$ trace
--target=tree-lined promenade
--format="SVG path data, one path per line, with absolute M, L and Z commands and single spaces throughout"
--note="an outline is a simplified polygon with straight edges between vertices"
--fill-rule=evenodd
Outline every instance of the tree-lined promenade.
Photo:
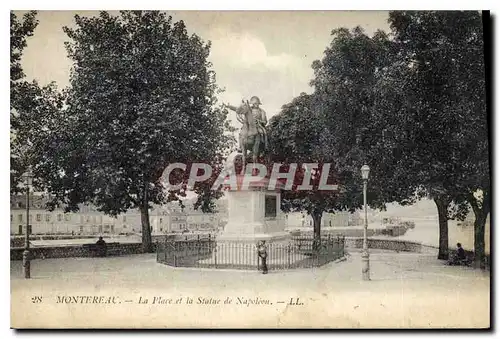
M 489 150 L 486 100 L 487 92 L 484 40 L 490 22 L 478 12 L 394 12 L 389 13 L 390 31 L 367 36 L 362 29 L 335 28 L 331 33 L 331 42 L 325 49 L 323 58 L 314 62 L 310 94 L 303 94 L 283 105 L 280 113 L 271 118 L 266 128 L 270 160 L 289 170 L 291 165 L 319 164 L 311 181 L 320 180 L 327 163 L 337 190 L 284 190 L 281 208 L 285 211 L 304 211 L 313 217 L 315 236 L 319 236 L 322 213 L 360 209 L 362 202 L 362 183 L 358 170 L 366 163 L 371 169 L 367 203 L 374 208 L 383 208 L 386 203 L 411 204 L 423 197 L 433 198 L 439 215 L 440 259 L 448 258 L 448 220 L 464 218 L 470 209 L 475 215 L 475 254 L 478 267 L 484 264 L 484 227 L 490 208 Z M 31 35 L 36 34 L 36 11 L 19 18 L 11 12 L 11 191 L 22 194 L 21 174 L 32 166 L 36 189 L 50 194 L 49 210 L 61 205 L 68 211 L 76 211 L 81 203 L 90 203 L 109 215 L 115 216 L 130 209 L 137 209 L 141 212 L 143 251 L 152 250 L 149 216 L 150 206 L 179 200 L 190 187 L 198 194 L 197 206 L 204 211 L 214 210 L 214 200 L 222 196 L 222 191 L 212 189 L 213 180 L 189 182 L 189 173 L 179 173 L 179 187 L 165 192 L 161 179 L 164 169 L 175 163 L 207 163 L 218 175 L 222 170 L 225 158 L 236 146 L 226 107 L 216 100 L 220 92 L 212 66 L 208 61 L 211 45 L 195 34 L 189 35 L 183 21 L 175 22 L 166 14 L 154 11 L 124 11 L 115 17 L 104 11 L 94 17 L 75 16 L 75 28 L 61 27 L 67 35 L 66 49 L 73 65 L 68 89 L 60 90 L 53 84 L 43 87 L 25 79 L 20 60 Z
M 271 119 L 271 144 L 282 161 L 329 162 L 337 164 L 335 169 L 344 189 L 343 194 L 332 192 L 284 192 L 284 205 L 292 210 L 301 210 L 311 214 L 318 234 L 322 213 L 357 208 L 361 205 L 361 188 L 358 171 L 364 163 L 371 167 L 368 202 L 373 208 L 381 207 L 390 202 L 397 202 L 403 205 L 411 204 L 423 197 L 434 199 L 439 216 L 439 259 L 448 259 L 448 219 L 463 219 L 471 207 L 475 215 L 475 239 L 476 265 L 484 265 L 484 232 L 486 218 L 490 210 L 490 188 L 489 151 L 486 100 L 484 37 L 483 26 L 488 30 L 489 21 L 478 12 L 404 12 L 396 11 L 389 14 L 390 32 L 377 31 L 372 37 L 367 36 L 360 27 L 350 30 L 342 28 L 332 31 L 332 41 L 325 51 L 323 59 L 314 62 L 313 93 L 301 95 L 283 107 L 281 114 Z

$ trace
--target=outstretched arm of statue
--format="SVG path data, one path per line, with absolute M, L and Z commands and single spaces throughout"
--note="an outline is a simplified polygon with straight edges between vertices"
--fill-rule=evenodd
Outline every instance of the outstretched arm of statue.
M 236 111 L 237 111 L 237 107 L 235 106 L 233 106 L 229 104 L 225 104 L 225 106 L 231 110 Z

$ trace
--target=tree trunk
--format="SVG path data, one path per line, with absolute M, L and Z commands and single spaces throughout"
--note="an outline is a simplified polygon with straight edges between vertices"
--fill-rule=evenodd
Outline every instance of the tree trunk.
M 435 198 L 434 200 L 436 204 L 438 210 L 439 230 L 439 244 L 438 259 L 444 260 L 448 260 L 449 256 L 449 249 L 448 245 L 449 241 L 448 236 L 448 207 L 449 203 L 448 200 L 441 198 Z
M 485 267 L 485 229 L 486 215 L 480 212 L 480 215 L 475 215 L 474 230 L 474 266 L 484 269 Z
M 144 184 L 143 191 L 143 196 L 141 200 L 141 203 L 139 208 L 141 213 L 142 237 L 142 243 L 143 253 L 152 253 L 153 251 L 152 243 L 151 230 L 149 218 L 149 208 L 147 190 L 147 183 Z
M 319 246 L 321 243 L 321 226 L 322 212 L 315 212 L 311 214 L 311 216 L 313 220 L 313 230 L 314 234 L 313 249 L 316 250 Z
M 478 205 L 478 202 L 472 193 L 469 197 L 469 202 L 472 207 L 475 216 L 474 227 L 474 266 L 478 268 L 485 269 L 485 225 L 487 217 L 490 211 L 489 191 L 485 191 L 484 194 L 482 203 Z
M 143 206 L 140 207 L 141 216 L 142 234 L 142 244 L 143 252 L 145 253 L 149 253 L 153 252 L 152 243 L 151 231 L 149 219 L 149 211 L 147 205 L 145 207 Z

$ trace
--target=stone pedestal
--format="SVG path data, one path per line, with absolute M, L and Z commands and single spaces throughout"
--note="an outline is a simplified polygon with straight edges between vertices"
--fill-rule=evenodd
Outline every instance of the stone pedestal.
M 263 240 L 267 242 L 288 241 L 290 237 L 289 233 L 285 231 L 285 222 L 280 207 L 281 201 L 280 186 L 273 190 L 268 189 L 269 182 L 267 178 L 261 180 L 257 182 L 250 182 L 249 187 L 243 189 L 241 184 L 246 178 L 242 175 L 238 177 L 236 188 L 228 186 L 226 193 L 228 201 L 228 222 L 225 227 L 223 233 L 216 239 L 219 241 L 232 241 L 257 243 L 259 241 Z
M 219 265 L 227 265 L 231 267 L 241 266 L 246 267 L 253 267 L 257 265 L 258 259 L 256 244 L 263 240 L 267 244 L 274 244 L 279 243 L 284 249 L 291 239 L 290 234 L 285 231 L 285 223 L 280 207 L 280 185 L 273 190 L 268 189 L 268 178 L 255 182 L 251 182 L 247 188 L 243 188 L 242 184 L 245 179 L 244 175 L 238 175 L 236 181 L 238 185 L 227 185 L 225 193 L 228 201 L 228 221 L 222 233 L 216 238 L 217 248 L 209 262 L 215 262 Z M 286 251 L 273 251 L 272 262 L 280 262 L 286 259 Z

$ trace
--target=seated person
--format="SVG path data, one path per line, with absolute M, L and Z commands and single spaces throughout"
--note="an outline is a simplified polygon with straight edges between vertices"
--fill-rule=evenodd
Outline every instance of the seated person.
M 456 252 L 452 257 L 449 262 L 450 265 L 463 265 L 467 264 L 467 258 L 464 250 L 462 247 L 461 243 L 457 243 L 457 248 Z
M 465 252 L 460 243 L 457 243 L 457 259 L 461 260 L 465 260 L 466 259 L 466 255 Z
M 102 236 L 100 236 L 98 241 L 96 242 L 97 248 L 97 252 L 98 256 L 106 256 L 106 251 L 107 249 L 106 242 L 104 241 Z

